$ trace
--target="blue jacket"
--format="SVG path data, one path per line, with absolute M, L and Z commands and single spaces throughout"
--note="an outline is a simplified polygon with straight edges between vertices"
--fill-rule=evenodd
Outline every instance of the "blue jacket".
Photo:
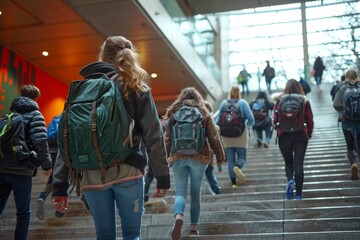
M 243 114 L 245 119 L 246 119 L 246 123 L 248 127 L 252 127 L 253 126 L 255 122 L 254 117 L 250 108 L 249 104 L 243 99 L 239 99 L 238 103 Z M 221 102 L 219 109 L 219 113 L 216 119 L 216 124 L 219 125 L 220 123 L 220 117 L 225 110 L 228 103 L 227 99 L 226 99 Z

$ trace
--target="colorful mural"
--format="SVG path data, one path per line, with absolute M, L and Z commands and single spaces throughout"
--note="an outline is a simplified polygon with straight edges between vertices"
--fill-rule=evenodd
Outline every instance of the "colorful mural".
M 68 86 L 39 68 L 32 64 L 27 60 L 11 51 L 7 48 L 1 45 L 0 46 L 0 116 L 5 115 L 9 110 L 12 100 L 20 95 L 20 87 L 25 84 L 34 84 L 41 90 L 41 96 L 37 101 L 47 124 L 50 122 L 53 117 L 59 115 L 62 111 L 68 90 Z

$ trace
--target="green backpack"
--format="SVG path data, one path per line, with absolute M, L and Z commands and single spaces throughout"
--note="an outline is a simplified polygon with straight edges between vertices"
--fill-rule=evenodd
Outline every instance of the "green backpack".
M 132 141 L 131 136 L 134 122 L 130 117 L 125 107 L 121 93 L 113 79 L 109 79 L 105 76 L 100 78 L 71 82 L 70 89 L 65 104 L 65 108 L 60 120 L 58 128 L 58 145 L 59 149 L 74 181 L 76 178 L 73 170 L 81 171 L 90 170 L 100 170 L 103 184 L 105 181 L 106 169 L 116 164 L 116 162 L 122 162 L 130 155 L 132 147 Z
M 203 147 L 205 143 L 205 130 L 202 126 L 202 121 L 203 119 L 198 107 L 184 106 L 177 110 L 174 115 L 174 119 L 176 122 L 173 126 L 171 130 L 171 138 L 172 152 L 178 154 L 185 155 L 189 155 L 198 154 L 202 152 Z

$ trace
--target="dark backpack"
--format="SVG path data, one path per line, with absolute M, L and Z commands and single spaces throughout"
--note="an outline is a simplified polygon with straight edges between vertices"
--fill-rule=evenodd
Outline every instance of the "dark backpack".
M 22 114 L 14 112 L 12 112 L 0 118 L 0 167 L 9 167 L 16 166 L 20 162 L 28 159 L 33 156 L 34 152 L 30 151 L 27 142 L 24 121 Z
M 130 155 L 132 147 L 132 142 L 131 135 L 134 123 L 130 117 L 125 107 L 123 100 L 122 95 L 113 79 L 109 79 L 105 76 L 95 79 L 89 79 L 78 81 L 74 81 L 71 83 L 64 110 L 61 116 L 58 128 L 58 146 L 64 160 L 70 171 L 71 177 L 75 179 L 73 168 L 79 171 L 88 170 L 100 170 L 102 181 L 104 184 L 106 169 L 118 162 L 122 162 Z
M 184 106 L 175 112 L 174 117 L 175 123 L 171 129 L 171 144 L 172 152 L 178 154 L 187 155 L 198 154 L 202 152 L 205 141 L 205 130 L 202 126 L 202 116 L 198 108 L 189 106 Z
M 349 84 L 345 85 L 347 86 L 344 92 L 344 108 L 343 113 L 344 117 L 345 117 L 352 120 L 359 121 L 360 119 L 360 88 L 359 84 L 354 85 L 350 85 Z
M 237 137 L 241 136 L 245 129 L 245 119 L 240 107 L 239 101 L 237 100 L 227 100 L 227 102 L 225 110 L 220 116 L 220 124 L 219 122 L 220 132 L 221 136 L 228 137 Z
M 300 131 L 304 129 L 306 125 L 304 121 L 304 105 L 305 97 L 299 94 L 291 93 L 289 94 L 285 94 L 280 97 L 279 105 L 279 109 L 277 111 L 277 115 L 278 121 L 276 125 L 281 128 L 285 132 L 295 132 Z
M 266 105 L 265 100 L 263 98 L 259 98 L 257 99 L 256 99 L 254 103 L 253 103 L 251 107 L 253 115 L 254 115 L 255 120 L 262 120 L 267 118 L 268 116 L 268 109 Z
M 309 84 L 306 80 L 302 79 L 301 78 L 299 82 L 305 94 L 307 94 L 311 92 L 311 88 Z
M 334 85 L 333 86 L 330 91 L 330 94 L 332 98 L 332 101 L 334 101 L 335 97 L 336 94 L 341 87 L 342 85 L 341 83 L 337 83 Z

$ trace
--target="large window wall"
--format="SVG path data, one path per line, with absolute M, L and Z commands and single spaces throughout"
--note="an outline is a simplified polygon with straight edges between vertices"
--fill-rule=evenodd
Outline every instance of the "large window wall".
M 323 0 L 307 2 L 305 6 L 307 35 L 310 69 L 306 69 L 305 64 L 303 47 L 304 47 L 301 4 L 294 4 L 245 10 L 227 13 L 229 21 L 229 77 L 235 83 L 237 75 L 244 66 L 252 76 L 249 86 L 253 90 L 257 90 L 261 79 L 260 88 L 265 90 L 265 83 L 261 75 L 266 65 L 265 61 L 269 60 L 276 71 L 276 78 L 273 88 L 282 88 L 286 81 L 291 78 L 307 77 L 306 72 L 311 70 L 314 61 L 317 56 L 321 56 L 326 66 L 324 74 L 324 82 L 332 82 L 339 79 L 347 68 L 357 68 L 358 54 L 360 50 L 360 26 L 359 19 L 360 3 L 356 1 Z

